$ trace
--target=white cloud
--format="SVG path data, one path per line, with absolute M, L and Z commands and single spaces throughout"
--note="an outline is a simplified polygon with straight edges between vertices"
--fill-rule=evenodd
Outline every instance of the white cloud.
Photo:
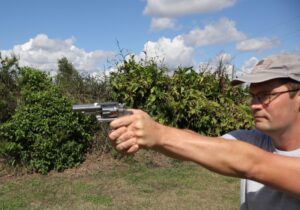
M 220 61 L 224 64 L 227 64 L 231 62 L 232 58 L 232 56 L 230 54 L 226 53 L 219 53 L 221 54 L 217 55 L 213 61 L 213 62 L 218 64 Z
M 179 66 L 185 67 L 186 66 L 190 66 L 194 64 L 192 57 L 194 52 L 193 48 L 186 46 L 185 45 L 183 41 L 180 37 L 176 37 L 172 40 L 168 38 L 160 38 L 157 42 L 153 42 L 149 41 L 144 45 L 144 50 L 142 50 L 146 53 L 142 53 L 137 56 L 139 59 L 144 58 L 147 56 L 147 58 L 152 58 L 156 59 L 159 58 L 170 70 L 174 70 L 175 69 Z
M 147 4 L 144 10 L 144 14 L 162 17 L 169 17 L 180 16 L 189 14 L 202 13 L 206 13 L 215 11 L 219 11 L 223 9 L 234 5 L 236 1 L 237 0 L 191 0 L 187 1 L 181 0 L 147 0 Z
M 242 51 L 262 51 L 271 49 L 278 46 L 280 43 L 278 39 L 273 39 L 265 37 L 261 37 L 263 38 L 256 38 L 244 40 L 238 43 L 237 42 L 236 48 L 237 50 Z
M 40 34 L 33 38 L 32 38 L 27 42 L 23 44 L 14 46 L 12 50 L 2 51 L 4 56 L 8 56 L 13 53 L 19 58 L 19 62 L 20 66 L 29 66 L 43 70 L 50 71 L 56 71 L 57 67 L 57 62 L 59 58 L 65 57 L 73 64 L 75 68 L 81 71 L 94 72 L 103 70 L 103 66 L 100 66 L 102 62 L 106 61 L 106 60 L 115 56 L 114 52 L 107 52 L 99 50 L 88 52 L 75 46 L 74 43 L 74 38 L 64 40 L 50 39 L 46 34 Z
M 151 31 L 157 31 L 165 29 L 171 29 L 175 28 L 175 23 L 174 19 L 168 18 L 152 18 L 152 20 L 150 28 Z
M 227 75 L 232 76 L 233 72 L 234 65 L 232 65 L 232 56 L 230 54 L 226 53 L 221 53 L 214 58 L 216 59 L 213 59 L 213 64 L 215 67 L 215 69 L 219 69 L 217 68 L 222 67 L 224 71 Z M 221 65 L 223 66 L 220 66 Z
M 244 63 L 241 69 L 241 72 L 239 73 L 250 73 L 254 67 L 258 62 L 259 61 L 256 57 L 252 57 Z
M 237 30 L 235 26 L 235 22 L 226 18 L 221 18 L 219 21 L 205 26 L 204 29 L 195 29 L 191 31 L 186 35 L 182 36 L 184 40 L 187 45 L 200 47 L 201 46 L 216 44 L 221 44 L 240 40 L 245 39 L 246 36 L 241 32 Z
M 200 71 L 211 72 L 211 73 L 215 72 L 221 67 L 227 75 L 231 76 L 232 75 L 234 66 L 231 64 L 232 58 L 232 57 L 230 54 L 226 53 L 221 53 L 208 61 L 202 62 L 199 65 L 199 69 Z

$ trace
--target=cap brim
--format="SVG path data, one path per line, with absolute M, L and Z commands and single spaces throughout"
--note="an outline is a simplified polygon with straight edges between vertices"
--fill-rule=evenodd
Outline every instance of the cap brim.
M 281 78 L 287 78 L 287 76 L 283 75 L 275 75 L 277 74 L 270 75 L 270 73 L 266 73 L 262 72 L 258 74 L 246 74 L 231 81 L 231 83 L 233 86 L 238 85 L 244 83 L 259 83 L 267 81 L 274 79 Z

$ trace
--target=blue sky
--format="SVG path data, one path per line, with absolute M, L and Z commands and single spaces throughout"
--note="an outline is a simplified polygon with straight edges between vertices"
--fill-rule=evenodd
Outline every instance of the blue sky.
M 91 73 L 96 72 L 109 71 L 112 64 L 111 60 L 119 53 L 119 47 L 126 53 L 135 54 L 137 59 L 143 58 L 143 50 L 150 57 L 160 58 L 172 69 L 178 66 L 194 66 L 196 70 L 201 63 L 209 62 L 213 64 L 220 57 L 241 71 L 248 71 L 260 58 L 276 53 L 283 53 L 287 52 L 300 53 L 300 0 L 117 0 L 0 0 L 1 5 L 0 12 L 0 50 L 3 56 L 8 56 L 14 53 L 19 57 L 21 65 L 28 65 L 48 71 L 55 72 L 58 59 L 64 56 L 68 58 L 78 70 Z

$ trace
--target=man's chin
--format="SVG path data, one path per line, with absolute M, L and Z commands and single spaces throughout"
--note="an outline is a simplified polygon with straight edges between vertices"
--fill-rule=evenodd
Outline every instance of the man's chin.
M 261 130 L 269 129 L 268 128 L 269 126 L 264 122 L 260 121 L 255 121 L 255 125 L 256 129 Z
M 272 132 L 272 128 L 269 128 L 271 127 L 263 123 L 255 123 L 255 128 L 260 131 L 268 135 L 268 134 Z

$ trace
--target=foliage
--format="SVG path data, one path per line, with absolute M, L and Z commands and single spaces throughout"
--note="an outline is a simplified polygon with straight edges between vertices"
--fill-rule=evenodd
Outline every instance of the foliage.
M 79 102 L 83 103 L 98 102 L 106 101 L 110 96 L 110 88 L 109 88 L 107 76 L 103 75 L 93 76 L 89 74 L 80 74 L 78 70 L 74 67 L 72 63 L 69 62 L 67 58 L 63 57 L 58 62 L 58 73 L 56 76 L 56 83 L 60 91 L 63 95 L 67 96 L 77 103 Z
M 10 58 L 7 57 L 3 58 L 2 57 L 0 53 L 0 123 L 4 122 L 10 118 L 14 112 L 17 105 L 17 95 L 18 93 L 16 84 L 16 80 L 19 70 L 17 57 L 13 56 Z
M 74 104 L 83 103 L 87 103 L 104 102 L 110 99 L 111 92 L 110 87 L 108 83 L 108 78 L 105 74 L 93 75 L 81 73 L 64 57 L 58 61 L 58 73 L 55 78 L 55 83 L 61 93 L 71 99 Z M 90 125 L 92 131 L 93 137 L 90 142 L 89 152 L 106 152 L 111 150 L 111 146 L 107 138 L 108 128 L 107 124 L 101 124 L 97 122 L 94 116 L 90 116 L 90 120 L 95 122 Z
M 72 112 L 70 100 L 62 96 L 55 87 L 47 74 L 37 70 L 29 68 L 23 68 L 21 71 L 19 81 L 22 99 L 22 103 L 10 120 L 0 126 L 0 142 L 2 142 L 2 154 L 12 165 L 21 164 L 26 166 L 29 170 L 45 174 L 52 169 L 60 171 L 78 164 L 84 159 L 85 152 L 89 144 L 90 134 L 89 135 L 91 122 L 89 118 L 81 115 L 76 115 Z
M 176 70 L 171 78 L 171 87 L 168 92 L 169 98 L 169 111 L 168 122 L 173 125 L 182 128 L 188 128 L 206 135 L 217 136 L 221 135 L 231 130 L 242 128 L 250 128 L 252 125 L 252 121 L 250 111 L 244 103 L 244 89 L 237 87 L 232 87 L 229 80 L 226 75 L 221 75 L 217 72 L 211 73 L 200 72 L 200 73 L 195 72 L 192 68 L 180 68 Z M 220 81 L 222 81 L 222 85 L 220 85 Z
M 81 75 L 82 80 L 83 84 L 83 90 L 80 91 L 82 94 L 78 101 L 85 103 L 104 102 L 108 100 L 111 96 L 111 92 L 109 84 L 109 79 L 108 77 L 104 75 L 92 76 L 89 74 L 85 75 Z
M 62 93 L 70 98 L 79 98 L 81 94 L 80 90 L 83 90 L 83 86 L 82 79 L 79 73 L 74 67 L 68 60 L 66 57 L 64 57 L 58 60 L 58 72 L 56 76 L 56 82 L 59 89 Z
M 197 72 L 190 67 L 184 68 L 178 68 L 171 76 L 167 74 L 167 69 L 163 67 L 159 67 L 153 60 L 149 61 L 145 60 L 139 63 L 134 60 L 134 56 L 125 61 L 124 64 L 119 67 L 118 71 L 113 73 L 110 78 L 114 100 L 122 102 L 130 107 L 143 109 L 160 122 L 181 128 L 191 129 L 206 135 L 210 135 L 214 136 L 223 134 L 230 130 L 241 128 L 249 128 L 253 125 L 250 111 L 244 103 L 244 96 L 245 90 L 240 87 L 232 87 L 227 75 L 224 72 L 223 66 L 219 66 L 217 71 L 213 72 Z
M 129 59 L 124 61 L 123 65 L 119 66 L 118 71 L 111 73 L 110 79 L 110 83 L 112 91 L 112 96 L 113 100 L 123 103 L 132 108 L 139 108 L 144 110 L 161 122 L 165 121 L 164 120 L 164 116 L 160 116 L 166 108 L 165 106 L 167 103 L 168 97 L 167 93 L 169 86 L 169 79 L 167 75 L 167 69 L 164 67 L 159 67 L 154 60 L 146 60 L 142 63 L 138 63 L 134 60 L 134 56 Z

